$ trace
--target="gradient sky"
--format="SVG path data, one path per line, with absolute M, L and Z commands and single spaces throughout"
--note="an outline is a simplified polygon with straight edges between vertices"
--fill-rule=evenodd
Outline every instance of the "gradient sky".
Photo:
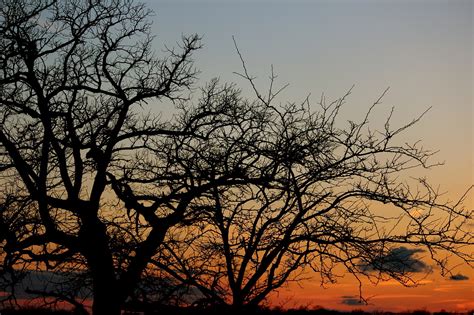
M 413 127 L 404 140 L 411 141 L 422 139 L 426 147 L 440 150 L 435 159 L 446 163 L 442 166 L 424 173 L 431 182 L 439 184 L 442 191 L 448 191 L 447 198 L 456 199 L 473 181 L 473 59 L 473 1 L 444 0 L 409 1 L 405 0 L 355 1 L 343 0 L 328 1 L 230 1 L 204 1 L 190 0 L 150 1 L 146 4 L 155 11 L 153 30 L 156 36 L 156 49 L 174 45 L 181 35 L 196 33 L 203 35 L 204 48 L 195 55 L 196 65 L 201 72 L 199 84 L 203 84 L 213 77 L 220 77 L 222 81 L 234 82 L 249 94 L 248 84 L 232 73 L 241 71 L 240 61 L 231 40 L 234 36 L 252 74 L 258 76 L 257 85 L 264 90 L 268 85 L 267 78 L 273 63 L 280 85 L 290 83 L 289 88 L 280 96 L 280 101 L 302 101 L 310 92 L 315 105 L 323 91 L 330 100 L 339 97 L 355 83 L 355 88 L 341 117 L 345 119 L 358 119 L 385 88 L 390 87 L 389 93 L 383 100 L 384 106 L 376 113 L 374 124 L 380 123 L 391 107 L 395 106 L 394 123 L 406 123 L 432 105 L 431 110 L 419 124 Z M 365 285 L 365 296 L 372 297 L 370 306 L 343 305 L 343 297 L 358 295 L 358 286 L 349 278 L 344 278 L 340 284 L 326 290 L 321 289 L 316 281 L 308 281 L 301 284 L 303 288 L 292 286 L 270 300 L 275 304 L 320 305 L 333 308 L 361 308 L 402 310 L 426 307 L 433 310 L 446 309 L 453 310 L 474 309 L 474 271 L 460 265 L 460 271 L 471 278 L 467 281 L 450 281 L 437 276 L 436 269 L 419 288 L 406 289 L 395 283 L 385 283 L 376 287 Z M 466 205 L 473 209 L 473 197 Z

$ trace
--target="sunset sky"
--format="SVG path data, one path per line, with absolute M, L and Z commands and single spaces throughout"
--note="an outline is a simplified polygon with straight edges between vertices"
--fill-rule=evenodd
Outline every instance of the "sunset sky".
M 373 121 L 374 125 L 381 122 L 391 107 L 395 106 L 394 123 L 408 122 L 429 107 L 433 107 L 422 121 L 411 129 L 401 141 L 411 141 L 422 139 L 426 147 L 440 150 L 435 160 L 445 162 L 444 166 L 423 172 L 430 181 L 440 185 L 442 191 L 448 191 L 446 198 L 456 199 L 473 183 L 473 56 L 473 4 L 472 0 L 380 1 L 261 1 L 153 1 L 147 3 L 156 13 L 153 26 L 158 50 L 179 40 L 181 34 L 197 33 L 203 36 L 204 48 L 195 55 L 197 69 L 201 71 L 199 84 L 203 84 L 215 76 L 224 81 L 237 83 L 249 97 L 249 85 L 232 72 L 243 70 L 232 40 L 234 36 L 252 74 L 258 77 L 257 84 L 263 91 L 267 87 L 271 64 L 279 76 L 277 84 L 291 84 L 280 98 L 281 102 L 303 100 L 310 92 L 315 105 L 323 91 L 329 99 L 340 98 L 354 83 L 355 87 L 340 120 L 360 118 L 369 105 L 389 86 L 391 90 L 383 100 L 384 106 L 375 114 L 381 121 Z M 430 310 L 461 310 L 474 309 L 474 271 L 462 265 L 455 270 L 471 279 L 454 281 L 442 278 L 436 268 L 415 288 L 405 288 L 395 282 L 382 283 L 377 286 L 363 284 L 363 295 L 369 299 L 369 306 L 358 305 L 358 285 L 350 276 L 345 277 L 337 284 L 323 290 L 316 279 L 303 282 L 301 286 L 293 285 L 271 298 L 272 304 L 286 306 L 317 306 L 339 309 L 369 309 L 402 310 L 426 308 Z M 472 196 L 466 204 L 472 209 Z

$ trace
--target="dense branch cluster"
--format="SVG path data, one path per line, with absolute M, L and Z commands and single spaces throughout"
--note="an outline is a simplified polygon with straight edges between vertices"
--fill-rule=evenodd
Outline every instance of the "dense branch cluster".
M 319 273 L 322 283 L 334 282 L 338 275 L 336 266 L 340 266 L 358 278 L 363 275 L 374 281 L 393 278 L 408 286 L 417 282 L 411 277 L 416 267 L 402 255 L 396 255 L 398 248 L 423 246 L 442 268 L 446 267 L 443 254 L 450 252 L 469 264 L 473 254 L 463 249 L 472 243 L 472 233 L 466 223 L 473 214 L 460 206 L 461 201 L 451 204 L 443 203 L 438 193 L 422 178 L 416 188 L 400 180 L 399 175 L 413 168 L 430 166 L 428 159 L 434 154 L 416 144 L 400 146 L 391 141 L 416 122 L 418 118 L 401 127 L 391 129 L 389 116 L 382 132 L 368 130 L 370 111 L 381 102 L 378 98 L 361 123 L 349 122 L 349 128 L 338 128 L 336 122 L 337 114 L 350 92 L 340 99 L 329 104 L 321 99 L 319 111 L 313 112 L 308 103 L 274 106 L 269 98 L 253 102 L 243 99 L 238 91 L 228 86 L 220 87 L 213 81 L 204 91 L 202 109 L 197 108 L 198 112 L 210 111 L 218 113 L 209 124 L 207 119 L 196 121 L 197 128 L 192 136 L 181 135 L 157 147 L 168 164 L 154 173 L 148 172 L 154 167 L 146 163 L 141 167 L 146 173 L 137 173 L 136 178 L 142 180 L 148 176 L 150 182 L 172 183 L 171 192 L 178 194 L 207 187 L 188 207 L 190 213 L 186 217 L 196 217 L 194 223 L 177 226 L 171 230 L 161 252 L 153 261 L 154 265 L 179 280 L 198 288 L 206 301 L 238 305 L 258 305 L 272 291 L 290 281 L 300 280 L 308 275 L 303 271 L 311 269 Z M 197 117 L 194 109 L 183 113 L 183 117 Z M 132 175 L 125 180 L 130 183 L 136 182 Z

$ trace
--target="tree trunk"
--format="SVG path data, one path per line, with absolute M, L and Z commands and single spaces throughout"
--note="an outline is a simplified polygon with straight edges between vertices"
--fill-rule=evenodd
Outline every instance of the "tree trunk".
M 238 314 L 244 314 L 243 309 L 244 309 L 244 305 L 243 300 L 240 295 L 241 294 L 234 294 L 232 304 L 230 308 L 230 313 L 231 315 Z
M 118 297 L 115 293 L 116 290 L 113 289 L 114 285 L 105 283 L 98 283 L 97 284 L 95 280 L 94 287 L 93 298 L 92 311 L 93 315 L 117 315 L 121 314 L 121 309 L 122 301 L 119 301 Z
M 92 310 L 94 315 L 117 315 L 121 314 L 121 308 L 124 302 L 124 298 L 120 291 L 118 280 L 116 278 L 114 265 L 112 255 L 108 245 L 108 241 L 105 226 L 97 219 L 86 222 L 82 228 L 83 253 L 87 261 L 92 279 L 93 283 L 93 299 Z
M 93 300 L 92 309 L 94 315 L 100 315 L 104 314 L 117 315 L 121 313 L 121 307 L 124 303 L 123 298 L 123 294 L 121 294 L 117 279 L 115 278 L 115 274 L 113 264 L 106 264 L 107 257 L 96 253 L 95 257 L 90 259 L 89 263 L 93 282 Z
M 252 314 L 256 314 L 258 313 L 259 305 L 254 300 L 246 301 L 242 294 L 238 293 L 240 294 L 234 295 L 232 303 L 230 306 L 230 310 L 228 313 L 228 315 Z

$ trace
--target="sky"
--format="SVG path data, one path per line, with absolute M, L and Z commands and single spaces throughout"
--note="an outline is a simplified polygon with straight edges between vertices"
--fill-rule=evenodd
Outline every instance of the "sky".
M 473 138 L 473 1 L 447 0 L 398 0 L 362 0 L 306 1 L 274 0 L 247 1 L 225 0 L 218 1 L 182 0 L 156 1 L 148 0 L 147 5 L 155 12 L 153 30 L 157 51 L 177 43 L 182 34 L 198 34 L 203 36 L 203 48 L 195 54 L 196 67 L 201 71 L 198 84 L 202 85 L 211 78 L 218 77 L 225 82 L 234 82 L 251 96 L 248 84 L 233 72 L 243 71 L 232 39 L 233 35 L 252 75 L 257 76 L 257 86 L 263 90 L 268 86 L 268 78 L 272 64 L 278 77 L 277 83 L 290 85 L 280 97 L 280 101 L 302 101 L 308 94 L 315 105 L 323 92 L 329 99 L 335 99 L 343 95 L 351 86 L 356 85 L 341 116 L 344 120 L 361 118 L 364 112 L 386 88 L 391 88 L 383 100 L 383 105 L 374 118 L 374 124 L 380 123 L 391 107 L 395 106 L 394 123 L 405 124 L 431 106 L 429 113 L 407 133 L 403 141 L 422 140 L 425 147 L 440 150 L 433 161 L 444 162 L 444 166 L 424 172 L 427 178 L 447 192 L 446 198 L 457 199 L 473 182 L 474 173 L 473 162 L 474 145 Z M 371 298 L 368 306 L 357 305 L 358 285 L 348 277 L 329 289 L 322 289 L 317 281 L 306 281 L 298 286 L 292 286 L 271 297 L 271 304 L 288 306 L 292 304 L 347 309 L 359 308 L 404 310 L 426 308 L 432 310 L 461 310 L 474 309 L 474 271 L 461 265 L 458 270 L 471 279 L 460 281 L 447 280 L 439 276 L 435 270 L 416 288 L 405 288 L 393 281 L 375 286 L 364 284 L 364 295 Z M 471 196 L 466 205 L 472 209 L 474 200 Z

